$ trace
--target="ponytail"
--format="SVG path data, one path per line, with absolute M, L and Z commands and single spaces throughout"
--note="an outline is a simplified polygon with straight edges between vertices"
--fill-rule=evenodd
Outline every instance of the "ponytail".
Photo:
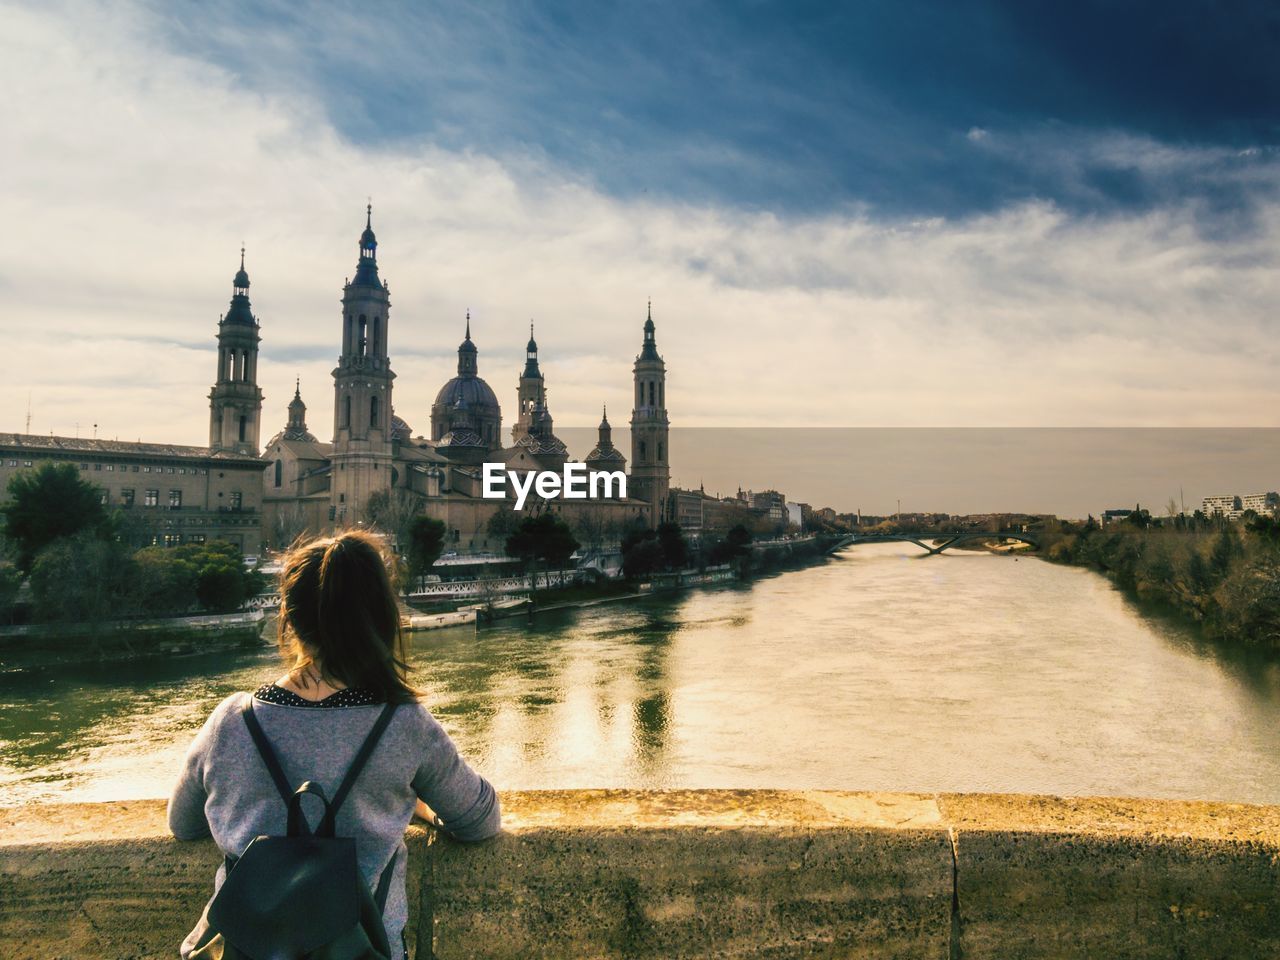
M 324 680 L 367 689 L 386 702 L 410 702 L 418 693 L 406 683 L 407 669 L 398 603 L 378 539 L 366 532 L 353 530 L 293 546 L 283 562 L 281 577 L 281 602 L 278 620 L 278 637 L 281 650 L 305 682 L 305 668 L 314 665 Z

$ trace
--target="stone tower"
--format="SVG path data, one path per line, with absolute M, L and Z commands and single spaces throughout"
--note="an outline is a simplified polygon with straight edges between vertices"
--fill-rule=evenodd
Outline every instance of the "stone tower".
M 668 434 L 669 421 L 665 404 L 665 363 L 657 351 L 650 303 L 644 330 L 642 349 L 634 364 L 634 406 L 631 421 L 631 471 L 628 495 L 646 501 L 650 504 L 650 524 L 655 527 L 664 517 L 670 481 Z
M 533 424 L 534 411 L 540 405 L 545 405 L 545 381 L 538 364 L 537 346 L 534 336 L 533 324 L 531 321 L 529 339 L 526 352 L 526 365 L 518 382 L 518 397 L 517 418 L 512 428 L 512 438 L 513 442 L 528 434 Z
M 212 453 L 237 454 L 257 456 L 259 452 L 259 435 L 263 395 L 256 381 L 256 367 L 260 338 L 258 321 L 252 314 L 248 295 L 249 279 L 244 266 L 244 250 L 242 246 L 240 268 L 233 279 L 233 294 L 228 312 L 220 319 L 218 330 L 218 368 L 214 385 L 209 396 L 211 412 L 209 445 Z
M 331 457 L 330 516 L 338 526 L 353 525 L 362 520 L 369 497 L 372 493 L 391 489 L 392 441 L 391 416 L 393 375 L 388 353 L 390 303 L 388 286 L 379 278 L 376 260 L 377 241 L 371 226 L 371 204 L 367 210 L 367 223 L 359 241 L 359 259 L 355 277 L 345 284 L 342 301 L 342 351 L 333 373 L 335 388 L 334 440 Z

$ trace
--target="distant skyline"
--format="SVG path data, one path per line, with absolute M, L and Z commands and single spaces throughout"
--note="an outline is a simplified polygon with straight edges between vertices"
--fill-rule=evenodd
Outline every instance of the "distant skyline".
M 1266 3 L 882 3 L 852 6 L 803 3 L 379 5 L 257 3 L 7 3 L 0 52 L 8 158 L 0 195 L 0 305 L 10 369 L 0 386 L 7 431 L 23 431 L 30 395 L 32 432 L 145 440 L 205 444 L 216 326 L 245 242 L 253 308 L 262 321 L 263 436 L 281 426 L 298 377 L 315 434 L 329 436 L 341 282 L 353 272 L 366 197 L 372 197 L 382 273 L 389 281 L 396 413 L 425 434 L 434 393 L 452 374 L 468 307 L 482 375 L 497 392 L 509 428 L 528 322 L 534 320 L 556 425 L 594 426 L 604 402 L 621 425 L 630 409 L 630 373 L 649 296 L 668 373 L 673 426 L 1280 426 L 1280 391 L 1280 11 Z

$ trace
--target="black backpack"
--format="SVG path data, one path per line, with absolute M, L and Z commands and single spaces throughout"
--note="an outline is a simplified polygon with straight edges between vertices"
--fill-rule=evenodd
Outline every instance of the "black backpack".
M 331 802 L 317 783 L 307 781 L 293 791 L 254 713 L 251 698 L 241 711 L 252 738 L 288 810 L 287 836 L 256 836 L 238 858 L 227 856 L 225 881 L 205 911 L 191 960 L 390 960 L 392 954 L 381 917 L 395 868 L 395 854 L 382 872 L 375 893 L 371 894 L 358 869 L 355 838 L 334 836 L 336 815 L 391 720 L 397 704 L 387 704 L 358 752 Z M 301 811 L 303 795 L 317 796 L 324 805 L 324 813 L 314 834 Z

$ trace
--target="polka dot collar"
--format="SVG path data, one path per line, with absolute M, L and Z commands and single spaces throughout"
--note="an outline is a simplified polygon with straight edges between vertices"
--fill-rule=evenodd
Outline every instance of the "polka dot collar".
M 369 705 L 381 703 L 372 692 L 363 688 L 347 688 L 339 690 L 324 698 L 316 701 L 306 699 L 273 683 L 268 683 L 261 686 L 254 694 L 255 699 L 270 703 L 289 706 L 315 708 L 332 708 Z

